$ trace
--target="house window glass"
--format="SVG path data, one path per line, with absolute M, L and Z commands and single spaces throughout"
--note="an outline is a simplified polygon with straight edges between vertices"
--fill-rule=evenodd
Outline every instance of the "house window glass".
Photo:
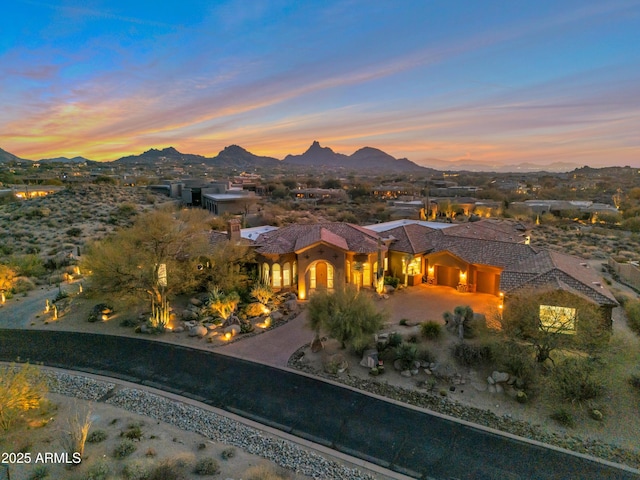
M 371 275 L 371 265 L 369 262 L 365 262 L 364 264 L 363 262 L 363 285 L 366 286 L 371 286 L 372 282 Z
M 283 287 L 287 287 L 291 286 L 291 264 L 287 261 L 283 266 L 282 272 L 283 282 Z
M 280 264 L 276 263 L 272 265 L 272 269 L 273 287 L 276 288 L 281 288 L 282 286 L 282 280 L 281 269 Z
M 576 309 L 574 308 L 556 306 L 540 305 L 540 329 L 544 331 L 571 334 L 576 334 Z
M 265 263 L 263 264 L 262 273 L 262 283 L 266 285 L 270 285 L 271 284 L 270 279 L 270 269 L 269 264 Z
M 334 269 L 332 265 L 327 263 L 327 289 L 333 289 L 334 287 Z
M 296 261 L 293 262 L 292 273 L 292 278 L 294 282 L 297 281 L 297 277 L 298 273 L 297 268 L 298 266 Z
M 345 271 L 346 279 L 347 283 L 350 283 L 351 279 L 351 262 L 347 260 L 345 263 Z
M 388 257 L 385 257 L 384 260 L 384 272 L 388 271 Z
M 309 288 L 311 289 L 315 289 L 316 287 L 316 266 L 314 265 L 310 267 L 309 274 Z

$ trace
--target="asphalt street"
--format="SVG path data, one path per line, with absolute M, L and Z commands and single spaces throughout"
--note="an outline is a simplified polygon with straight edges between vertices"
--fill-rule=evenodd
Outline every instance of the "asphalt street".
M 449 479 L 640 479 L 638 475 L 573 455 L 519 441 L 378 399 L 315 379 L 255 363 L 210 352 L 141 339 L 69 332 L 55 332 L 0 329 L 0 360 L 40 362 L 52 366 L 107 375 L 173 392 L 249 418 L 399 472 L 419 478 Z

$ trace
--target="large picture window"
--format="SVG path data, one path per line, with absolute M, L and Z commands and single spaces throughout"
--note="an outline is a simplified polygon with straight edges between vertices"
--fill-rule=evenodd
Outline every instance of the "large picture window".
M 276 288 L 281 288 L 282 286 L 281 266 L 278 263 L 274 263 L 272 267 L 272 271 L 273 287 Z
M 540 327 L 543 331 L 571 334 L 576 334 L 576 309 L 574 308 L 556 306 L 540 305 Z

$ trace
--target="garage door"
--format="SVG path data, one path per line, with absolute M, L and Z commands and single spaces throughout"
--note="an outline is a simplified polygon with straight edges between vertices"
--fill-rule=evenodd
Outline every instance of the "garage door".
M 496 274 L 489 272 L 482 272 L 478 271 L 476 275 L 476 292 L 483 293 L 496 294 Z
M 460 269 L 453 267 L 441 266 L 437 266 L 437 285 L 444 285 L 456 288 L 459 282 L 460 273 Z

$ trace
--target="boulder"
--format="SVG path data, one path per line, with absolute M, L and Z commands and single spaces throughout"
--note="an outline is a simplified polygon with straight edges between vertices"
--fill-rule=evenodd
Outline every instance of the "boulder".
M 495 385 L 496 393 L 502 393 L 504 392 L 504 388 L 503 387 L 500 383 L 496 383 Z
M 206 328 L 210 331 L 215 330 L 220 326 L 214 323 L 208 323 L 207 325 L 206 323 Z
M 198 324 L 197 323 L 196 321 L 184 321 L 183 324 L 184 328 L 189 329 L 194 327 Z
M 299 309 L 298 301 L 294 299 L 290 300 L 285 301 L 285 309 L 288 311 L 292 313 L 296 313 L 300 310 Z
M 224 333 L 231 333 L 232 335 L 233 336 L 238 335 L 241 331 L 241 327 L 239 326 L 241 325 L 233 324 L 224 328 Z
M 491 376 L 490 375 L 487 379 L 487 382 L 491 385 L 495 385 L 495 379 Z
M 421 362 L 416 360 L 416 361 L 413 362 L 413 369 L 417 369 L 421 368 L 422 365 Z
M 180 333 L 185 331 L 184 327 L 180 326 L 178 326 L 172 329 L 173 333 Z
M 369 368 L 377 367 L 378 363 L 378 351 L 375 349 L 370 349 L 364 351 L 362 358 L 359 364 L 364 367 Z
M 182 317 L 183 319 L 188 321 L 193 320 L 197 320 L 198 316 L 197 313 L 191 310 L 185 310 L 182 315 Z
M 492 377 L 496 384 L 497 383 L 507 382 L 509 379 L 509 374 L 505 372 L 494 371 L 491 375 L 491 379 Z
M 235 315 L 231 315 L 222 325 L 223 327 L 227 327 L 232 325 L 236 325 L 240 326 L 240 318 Z
M 393 286 L 389 285 L 384 285 L 384 293 L 386 294 L 390 294 L 394 292 L 395 290 L 395 288 Z
M 284 315 L 279 311 L 277 310 L 271 313 L 271 317 L 273 321 L 278 321 L 283 319 L 284 317 Z
M 296 300 L 297 302 L 298 298 L 295 292 L 289 292 L 286 297 L 287 300 Z
M 496 386 L 494 385 L 489 385 L 488 388 L 489 393 L 491 393 L 495 394 L 496 392 Z
M 205 336 L 208 332 L 207 328 L 201 325 L 196 325 L 198 326 L 191 327 L 189 331 L 189 336 L 192 337 L 197 337 L 201 338 Z
M 195 306 L 200 307 L 202 306 L 202 301 L 194 297 L 192 298 L 189 299 L 190 304 Z
M 393 364 L 394 368 L 394 369 L 399 371 L 403 370 L 402 366 L 402 362 L 400 359 L 396 359 Z
M 404 377 L 411 377 L 412 375 L 410 370 L 404 370 L 400 372 L 400 375 Z
M 418 374 L 419 373 L 419 369 L 411 369 L 410 372 L 412 376 L 414 376 Z

